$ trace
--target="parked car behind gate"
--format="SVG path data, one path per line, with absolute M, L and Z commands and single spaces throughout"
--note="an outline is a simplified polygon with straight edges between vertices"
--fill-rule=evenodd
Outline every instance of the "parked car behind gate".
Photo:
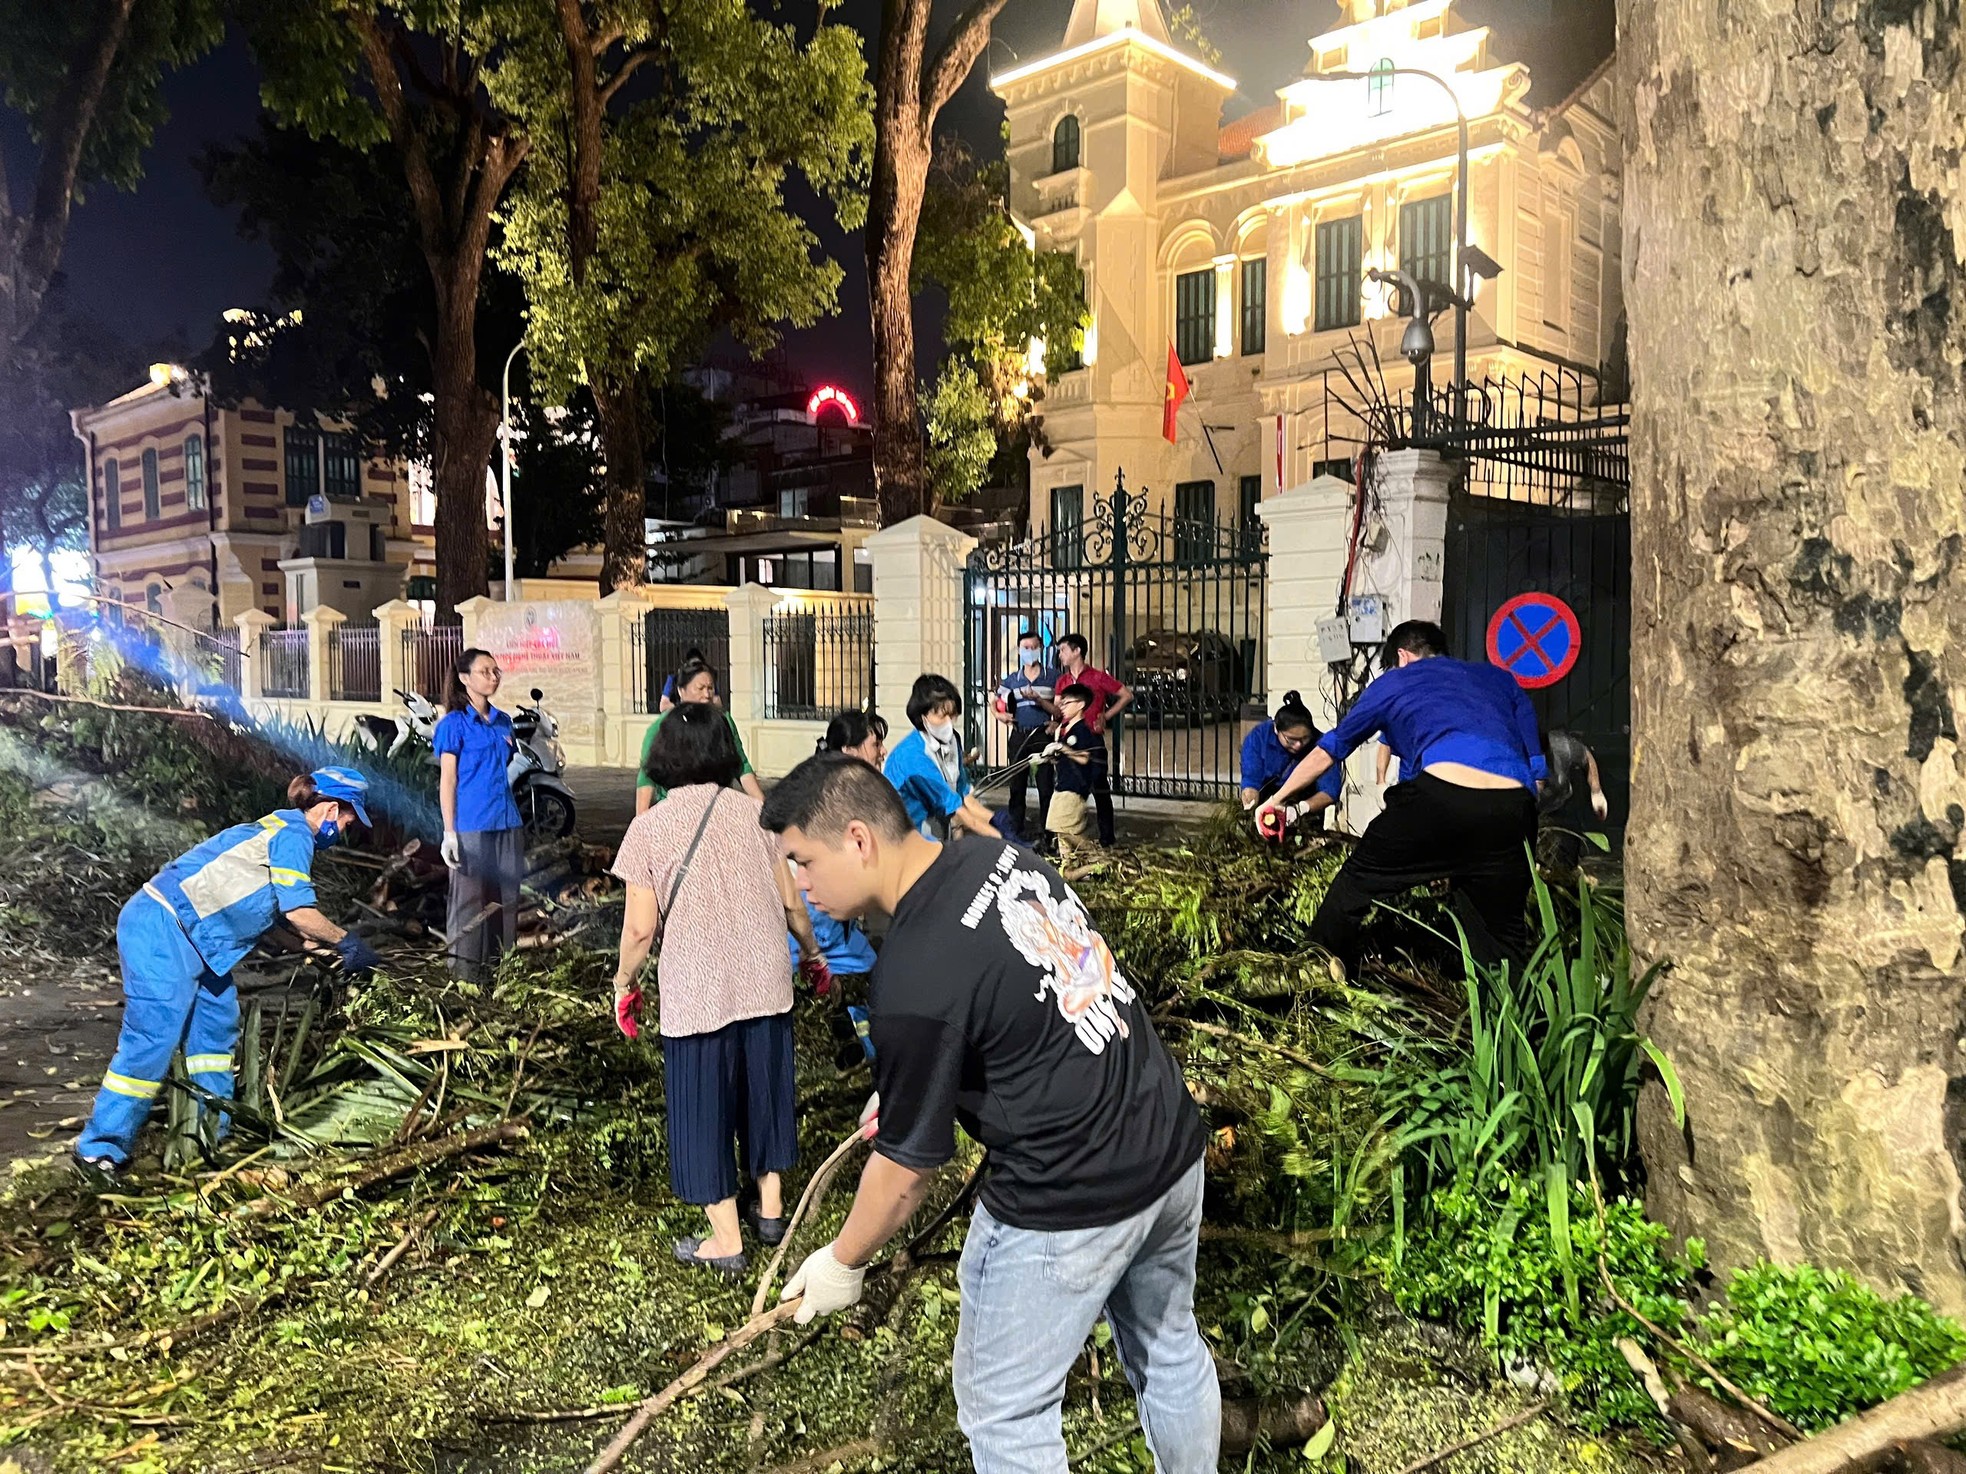
M 1220 633 L 1212 630 L 1185 632 L 1162 629 L 1147 632 L 1131 643 L 1119 678 L 1134 689 L 1138 714 L 1151 725 L 1186 724 L 1237 719 L 1248 687 L 1242 654 Z

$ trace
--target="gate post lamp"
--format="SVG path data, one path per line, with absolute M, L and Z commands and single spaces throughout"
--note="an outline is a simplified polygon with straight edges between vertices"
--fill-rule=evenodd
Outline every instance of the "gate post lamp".
M 510 602 L 514 596 L 515 561 L 514 542 L 514 511 L 511 498 L 512 465 L 510 371 L 515 358 L 524 347 L 523 339 L 511 351 L 505 361 L 502 378 L 501 421 L 499 436 L 501 455 L 501 494 L 504 528 L 504 543 L 505 601 Z

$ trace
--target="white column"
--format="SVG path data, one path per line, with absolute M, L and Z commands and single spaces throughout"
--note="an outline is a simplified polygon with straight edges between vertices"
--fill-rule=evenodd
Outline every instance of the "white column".
M 734 590 L 725 598 L 729 617 L 729 661 L 727 707 L 751 753 L 759 750 L 758 729 L 766 714 L 767 680 L 764 622 L 779 600 L 768 588 L 755 584 L 746 584 Z
M 461 634 L 462 648 L 472 648 L 478 645 L 479 625 L 482 612 L 497 603 L 486 596 L 479 595 L 459 602 L 456 607 L 462 626 Z
M 324 705 L 331 699 L 330 661 L 335 631 L 346 621 L 347 615 L 327 605 L 318 605 L 301 617 L 308 633 L 307 646 L 309 654 L 308 698 L 311 704 Z
M 241 702 L 263 699 L 264 673 L 261 651 L 261 637 L 264 631 L 278 625 L 278 619 L 255 607 L 237 615 L 235 622 L 239 631 L 241 658 Z
M 1352 487 L 1339 477 L 1325 476 L 1258 502 L 1257 512 L 1267 526 L 1270 560 L 1266 588 L 1267 665 L 1265 683 L 1272 712 L 1289 690 L 1299 691 L 1324 730 L 1337 720 L 1324 689 L 1328 671 L 1318 649 L 1317 624 L 1335 614 L 1344 565 Z
M 372 610 L 378 629 L 380 684 L 379 701 L 386 708 L 396 707 L 395 691 L 408 689 L 409 675 L 403 660 L 403 641 L 405 634 L 420 624 L 421 614 L 414 604 L 396 598 Z
M 961 686 L 972 612 L 965 606 L 964 565 L 977 540 L 930 517 L 916 517 L 873 535 L 866 543 L 872 561 L 874 596 L 877 710 L 894 726 L 904 725 L 907 700 L 914 680 L 923 673 L 940 673 Z
M 1405 620 L 1441 621 L 1443 605 L 1445 541 L 1449 494 L 1455 471 L 1435 451 L 1405 450 L 1385 453 L 1376 458 L 1372 474 L 1382 538 L 1369 524 L 1354 590 L 1380 593 L 1386 630 Z

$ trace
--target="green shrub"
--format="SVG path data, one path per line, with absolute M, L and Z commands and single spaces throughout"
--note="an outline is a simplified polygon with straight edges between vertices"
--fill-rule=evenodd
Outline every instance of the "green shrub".
M 1696 1349 L 1738 1385 L 1807 1431 L 1823 1429 L 1966 1360 L 1966 1330 L 1909 1294 L 1889 1301 L 1841 1271 L 1763 1264 L 1735 1273 L 1723 1299 L 1703 1317 Z
M 1574 1189 L 1569 1206 L 1567 1256 L 1553 1250 L 1547 1226 L 1546 1188 L 1540 1178 L 1498 1177 L 1481 1190 L 1457 1184 L 1431 1193 L 1397 1256 L 1389 1247 L 1370 1261 L 1401 1310 L 1476 1331 L 1503 1364 L 1529 1363 L 1555 1374 L 1578 1422 L 1595 1429 L 1630 1423 L 1663 1433 L 1656 1410 L 1613 1343 L 1622 1336 L 1649 1340 L 1637 1323 L 1611 1303 L 1593 1269 L 1574 1298 L 1565 1289 L 1572 1265 L 1594 1266 L 1602 1248 L 1621 1294 L 1656 1324 L 1677 1334 L 1687 1323 L 1691 1291 L 1703 1261 L 1701 1244 L 1693 1240 L 1685 1257 L 1672 1253 L 1669 1230 L 1646 1219 L 1641 1204 L 1621 1198 L 1608 1201 L 1602 1229 L 1587 1188 Z

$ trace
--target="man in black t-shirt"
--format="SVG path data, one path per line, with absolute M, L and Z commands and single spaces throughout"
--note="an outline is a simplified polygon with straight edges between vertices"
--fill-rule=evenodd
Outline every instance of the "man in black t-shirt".
M 988 1163 L 960 1265 L 962 1308 L 953 1369 L 959 1416 L 979 1474 L 1066 1469 L 1060 1418 L 1066 1375 L 1103 1310 L 1109 1319 L 1160 1474 L 1214 1474 L 1219 1447 L 1220 1402 L 1211 1355 L 1194 1319 L 1193 1293 L 1202 1190 L 1203 1124 L 1172 1057 L 1153 1032 L 1146 1008 L 1068 886 L 1029 851 L 975 837 L 944 847 L 918 835 L 894 791 L 864 763 L 831 754 L 806 761 L 775 788 L 763 813 L 814 906 L 844 920 L 876 909 L 892 918 L 869 991 L 879 1132 L 852 1209 L 837 1239 L 808 1257 L 784 1292 L 802 1298 L 801 1323 L 855 1303 L 868 1262 L 919 1208 L 936 1171 L 957 1153 L 956 1125 L 988 1149 Z

